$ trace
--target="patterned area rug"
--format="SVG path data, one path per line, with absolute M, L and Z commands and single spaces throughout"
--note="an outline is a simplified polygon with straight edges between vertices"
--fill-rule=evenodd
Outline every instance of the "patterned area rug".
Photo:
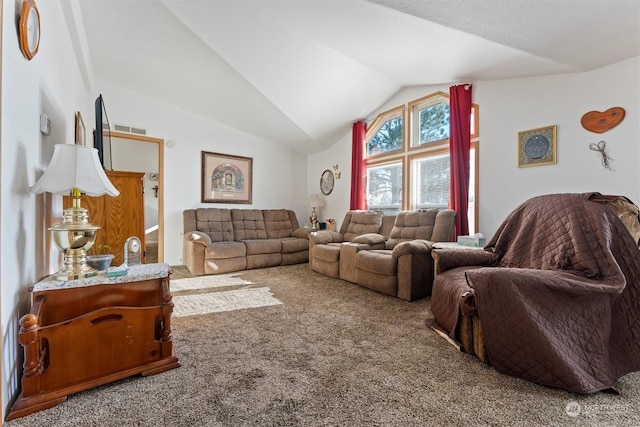
M 178 317 L 193 316 L 213 313 L 271 306 L 282 304 L 273 294 L 268 287 L 250 287 L 254 284 L 231 274 L 226 275 L 204 276 L 171 280 L 171 290 L 173 294 L 174 309 L 173 316 Z
M 173 316 L 177 317 L 192 316 L 213 313 L 277 305 L 283 304 L 275 298 L 269 288 L 263 287 L 199 294 L 180 296 L 174 296 L 173 300 L 174 304 Z
M 170 283 L 171 291 L 175 294 L 181 291 L 194 290 L 243 285 L 249 285 L 253 283 L 231 274 L 223 274 L 225 275 L 206 276 L 202 276 L 190 278 L 176 279 L 172 279 Z

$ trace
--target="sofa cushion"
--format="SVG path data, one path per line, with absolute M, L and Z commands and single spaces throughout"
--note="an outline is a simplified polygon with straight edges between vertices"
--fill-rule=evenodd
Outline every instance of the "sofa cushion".
M 229 209 L 213 208 L 200 208 L 195 210 L 195 230 L 200 231 L 208 235 L 213 242 L 232 241 L 234 240 L 233 228 L 231 220 L 231 214 Z
M 255 240 L 243 240 L 242 242 L 246 247 L 246 252 L 247 256 L 252 255 L 261 254 L 265 254 L 280 253 L 281 249 L 281 244 L 280 240 L 264 239 L 259 239 Z
M 369 233 L 378 233 L 382 224 L 383 213 L 375 211 L 352 211 L 350 221 L 344 234 L 345 241 L 351 241 L 358 236 Z
M 279 239 L 281 246 L 281 253 L 290 253 L 302 251 L 308 251 L 309 247 L 309 243 L 307 239 L 301 238 L 290 237 L 286 238 Z
M 386 276 L 395 276 L 397 273 L 397 260 L 391 256 L 391 251 L 387 250 L 367 250 L 358 252 L 355 256 L 355 262 L 357 269 L 364 270 L 374 273 Z
M 386 249 L 392 249 L 398 244 L 402 242 L 419 239 L 422 240 L 431 240 L 438 212 L 438 209 L 428 209 L 426 210 L 419 210 L 399 212 L 396 218 L 394 227 L 386 244 Z
M 257 209 L 231 209 L 231 217 L 233 228 L 234 237 L 236 241 L 262 239 L 267 239 L 266 228 L 262 211 Z
M 280 209 L 276 210 L 262 210 L 266 230 L 267 238 L 272 239 L 277 239 L 292 236 L 293 231 L 298 228 L 298 224 L 293 224 L 291 216 L 289 211 L 285 209 Z
M 244 257 L 246 254 L 246 246 L 241 242 L 214 242 L 205 248 L 205 259 L 226 259 L 240 257 Z

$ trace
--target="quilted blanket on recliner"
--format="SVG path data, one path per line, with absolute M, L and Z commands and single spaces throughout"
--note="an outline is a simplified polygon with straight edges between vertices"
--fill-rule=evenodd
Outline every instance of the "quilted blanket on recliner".
M 504 221 L 485 249 L 494 252 L 500 259 L 498 267 L 486 267 L 466 272 L 468 283 L 474 290 L 490 363 L 499 372 L 580 393 L 590 393 L 614 387 L 618 379 L 626 373 L 640 370 L 640 252 L 637 244 L 617 216 L 604 205 L 589 200 L 594 194 L 557 194 L 532 198 L 514 210 Z

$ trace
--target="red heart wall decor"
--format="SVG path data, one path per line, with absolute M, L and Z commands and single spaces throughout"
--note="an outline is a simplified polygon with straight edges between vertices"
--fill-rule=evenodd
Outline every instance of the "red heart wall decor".
M 607 131 L 618 125 L 623 119 L 625 115 L 625 110 L 620 107 L 613 107 L 604 112 L 591 111 L 584 114 L 581 119 L 581 124 L 586 130 L 597 133 L 602 133 Z

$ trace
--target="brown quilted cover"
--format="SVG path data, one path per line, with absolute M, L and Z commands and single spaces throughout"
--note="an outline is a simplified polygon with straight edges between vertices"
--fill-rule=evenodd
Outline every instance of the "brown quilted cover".
M 482 322 L 490 364 L 499 372 L 580 393 L 590 393 L 614 387 L 618 378 L 627 373 L 640 370 L 640 251 L 634 239 L 614 212 L 601 203 L 590 201 L 591 194 L 560 194 L 535 197 L 522 204 L 508 216 L 485 248 L 499 257 L 499 266 L 475 269 L 466 272 L 469 285 L 474 288 L 478 314 Z

